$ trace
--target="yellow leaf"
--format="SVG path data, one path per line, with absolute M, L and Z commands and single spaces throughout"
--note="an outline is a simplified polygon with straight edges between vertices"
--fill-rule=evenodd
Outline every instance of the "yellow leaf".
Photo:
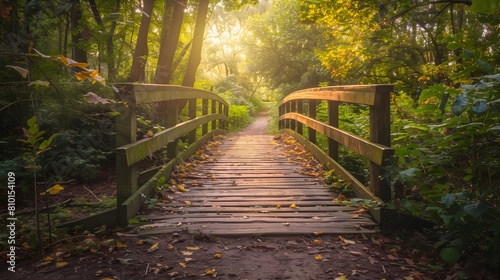
M 167 250 L 171 250 L 175 248 L 174 247 L 172 244 L 168 244 L 166 247 Z
M 205 274 L 208 275 L 215 275 L 216 271 L 215 269 L 210 269 L 206 271 Z
M 116 245 L 116 248 L 119 248 L 117 249 L 127 247 L 127 245 L 120 242 L 119 241 Z
M 151 130 L 149 130 L 145 136 L 146 137 L 148 137 L 149 138 L 154 136 L 154 132 Z
M 313 242 L 315 245 L 321 245 L 322 243 L 322 241 L 320 240 L 315 239 Z
M 346 280 L 347 278 L 347 276 L 345 275 L 341 275 L 343 276 L 336 277 L 335 280 Z
M 275 207 L 278 209 L 282 208 L 281 207 L 281 205 L 279 204 Z
M 62 262 L 58 262 L 56 263 L 56 267 L 64 267 L 64 266 L 68 265 L 68 263 L 63 261 Z
M 297 208 L 296 204 L 294 203 L 290 205 L 290 208 Z
M 46 192 L 41 192 L 40 195 L 42 196 L 46 195 Z
M 146 242 L 145 241 L 141 239 L 142 240 L 137 240 L 136 243 L 138 245 L 142 245 Z
M 186 188 L 182 185 L 178 185 L 179 192 L 180 191 L 185 192 L 186 190 Z
M 153 252 L 159 249 L 159 247 L 158 249 L 159 243 L 157 242 L 153 244 L 147 251 L 148 253 Z
M 185 200 L 187 201 L 184 201 L 185 204 L 189 206 L 192 205 L 191 201 Z
M 196 180 L 193 180 L 192 185 L 193 186 L 198 186 L 198 184 Z
M 216 176 L 214 175 L 211 176 L 212 179 L 216 179 Z
M 54 260 L 52 257 L 48 256 L 44 258 L 44 261 L 50 261 Z
M 58 193 L 63 190 L 64 190 L 64 187 L 60 186 L 62 185 L 57 184 L 55 185 L 44 192 L 41 193 L 41 195 L 45 195 L 46 193 L 47 192 L 52 195 L 54 195 Z
M 183 262 L 179 262 L 179 264 L 181 267 L 186 268 L 186 263 Z
M 222 256 L 222 254 L 221 253 L 217 253 L 213 256 L 216 258 L 221 258 Z
M 181 251 L 183 255 L 188 256 L 190 256 L 194 253 L 191 251 Z
M 321 254 L 319 254 L 315 256 L 315 259 L 319 261 L 323 260 L 323 258 Z
M 198 246 L 194 247 L 186 246 L 187 249 L 193 251 L 199 250 L 203 248 L 203 246 Z
M 316 231 L 312 233 L 316 236 L 320 236 L 323 235 L 323 231 Z

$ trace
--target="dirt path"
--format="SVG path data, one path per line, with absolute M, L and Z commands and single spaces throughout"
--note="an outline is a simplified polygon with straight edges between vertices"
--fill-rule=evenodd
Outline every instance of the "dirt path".
M 323 235 L 311 227 L 310 234 L 284 237 L 255 235 L 244 237 L 215 237 L 199 232 L 197 234 L 179 233 L 144 236 L 131 235 L 122 231 L 114 232 L 107 231 L 92 233 L 86 232 L 75 238 L 62 241 L 51 248 L 40 262 L 27 258 L 17 263 L 15 274 L 4 270 L 0 271 L 0 279 L 210 279 L 391 279 L 435 279 L 431 276 L 425 278 L 421 271 L 422 267 L 417 265 L 414 260 L 405 257 L 402 252 L 404 243 L 380 234 Z M 260 114 L 252 125 L 238 133 L 250 135 L 260 135 L 267 134 L 267 114 Z

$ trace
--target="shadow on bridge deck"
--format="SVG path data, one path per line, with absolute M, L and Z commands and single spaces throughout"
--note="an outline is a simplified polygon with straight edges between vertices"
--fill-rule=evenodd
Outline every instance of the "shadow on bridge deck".
M 157 204 L 152 212 L 136 217 L 142 222 L 129 232 L 141 235 L 147 235 L 180 232 L 201 233 L 219 236 L 264 235 L 286 235 L 309 234 L 320 231 L 324 234 L 371 233 L 375 224 L 368 214 L 361 215 L 350 213 L 359 209 L 333 201 L 338 195 L 323 186 L 318 178 L 301 174 L 302 165 L 289 159 L 285 152 L 284 144 L 268 135 L 245 135 L 231 134 L 223 138 L 218 148 L 221 154 L 186 172 L 181 184 L 187 188 L 185 192 L 167 193 L 169 202 Z

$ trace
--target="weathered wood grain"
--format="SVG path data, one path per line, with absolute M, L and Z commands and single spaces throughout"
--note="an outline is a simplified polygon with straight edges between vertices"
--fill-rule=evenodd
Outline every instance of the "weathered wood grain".
M 211 161 L 186 172 L 181 183 L 187 190 L 186 192 L 164 193 L 171 198 L 168 202 L 156 204 L 153 212 L 146 215 L 140 215 L 135 218 L 141 221 L 130 231 L 142 236 L 178 232 L 188 232 L 194 234 L 200 231 L 206 234 L 221 236 L 309 234 L 320 231 L 325 234 L 370 233 L 375 224 L 368 214 L 355 212 L 359 209 L 334 200 L 338 195 L 323 186 L 318 178 L 301 174 L 301 162 L 293 162 L 286 157 L 283 146 L 276 143 L 272 136 L 243 136 L 231 135 L 226 138 L 223 144 L 218 145 L 221 155 Z

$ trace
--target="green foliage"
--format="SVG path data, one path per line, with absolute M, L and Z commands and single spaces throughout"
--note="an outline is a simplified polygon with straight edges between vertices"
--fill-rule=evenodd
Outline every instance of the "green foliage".
M 229 127 L 230 131 L 236 131 L 250 124 L 251 120 L 248 107 L 244 105 L 231 105 L 229 108 L 229 119 L 230 117 Z
M 480 251 L 489 254 L 496 265 L 500 265 L 500 254 L 495 248 L 500 247 L 500 179 L 498 167 L 500 163 L 500 131 L 499 127 L 500 109 L 500 74 L 481 76 L 474 84 L 463 85 L 460 90 L 440 85 L 434 85 L 421 92 L 419 104 L 415 111 L 415 118 L 405 120 L 403 125 L 397 121 L 395 126 L 399 130 L 393 135 L 400 169 L 392 170 L 392 177 L 406 186 L 403 196 L 394 205 L 413 214 L 435 221 L 444 233 L 434 247 L 440 250 L 440 255 L 449 265 L 456 262 L 462 257 Z M 399 117 L 404 110 L 400 104 L 395 115 Z

